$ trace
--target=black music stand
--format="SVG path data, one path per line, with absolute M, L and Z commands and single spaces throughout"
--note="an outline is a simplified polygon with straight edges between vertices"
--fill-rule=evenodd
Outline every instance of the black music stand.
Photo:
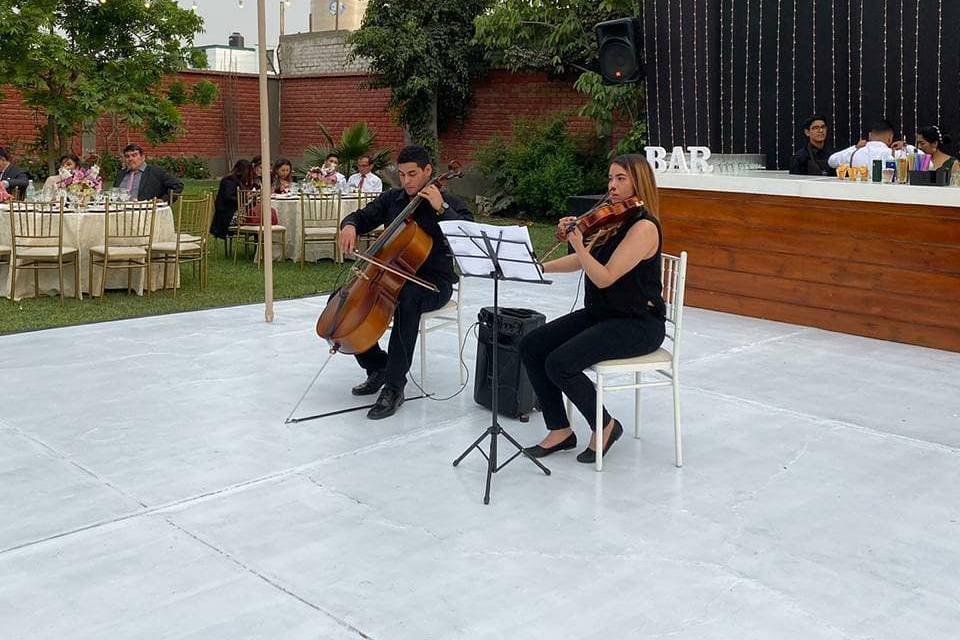
M 539 460 L 526 453 L 521 445 L 499 424 L 498 409 L 499 375 L 498 367 L 499 299 L 499 281 L 513 281 L 549 284 L 542 276 L 538 263 L 527 242 L 503 238 L 503 231 L 499 230 L 494 241 L 482 225 L 470 224 L 475 233 L 470 233 L 460 221 L 443 221 L 441 225 L 445 236 L 454 248 L 453 255 L 457 260 L 462 276 L 492 279 L 494 287 L 493 304 L 493 323 L 491 413 L 491 424 L 484 433 L 467 448 L 453 463 L 455 467 L 470 453 L 475 449 L 488 460 L 483 504 L 489 504 L 492 475 L 523 454 L 547 475 L 551 473 Z M 518 450 L 502 464 L 498 464 L 498 436 L 502 436 Z M 502 262 L 529 265 L 530 269 L 526 271 L 532 276 L 505 277 Z M 510 253 L 518 257 L 500 257 L 500 250 L 506 246 L 512 247 Z M 490 437 L 489 452 L 482 450 L 481 444 L 486 437 Z M 468 251 L 456 252 L 456 245 Z M 538 276 L 532 278 L 534 270 Z

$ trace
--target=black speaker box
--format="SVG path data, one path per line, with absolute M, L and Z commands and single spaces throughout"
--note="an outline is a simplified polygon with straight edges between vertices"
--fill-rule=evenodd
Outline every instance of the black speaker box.
M 643 47 L 642 25 L 637 18 L 625 18 L 599 23 L 594 27 L 598 45 L 598 64 L 604 84 L 614 85 L 637 82 L 645 76 L 644 61 L 642 53 Z
M 546 322 L 545 315 L 532 310 L 515 308 L 499 308 L 500 324 L 497 334 L 498 351 L 497 356 L 499 390 L 498 397 L 498 413 L 510 417 L 523 417 L 530 413 L 535 403 L 535 395 L 519 356 L 519 344 L 522 338 Z M 494 335 L 493 322 L 493 307 L 483 307 L 479 314 L 478 346 L 474 384 L 474 401 L 485 407 L 492 408 L 493 370 L 492 365 Z

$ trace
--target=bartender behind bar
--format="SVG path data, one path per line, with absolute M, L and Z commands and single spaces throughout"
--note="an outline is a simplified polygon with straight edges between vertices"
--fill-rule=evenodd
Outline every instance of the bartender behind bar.
M 836 176 L 836 169 L 827 163 L 834 150 L 826 143 L 828 129 L 825 117 L 814 113 L 803 122 L 803 132 L 807 139 L 806 145 L 797 151 L 791 162 L 789 174 L 797 175 Z

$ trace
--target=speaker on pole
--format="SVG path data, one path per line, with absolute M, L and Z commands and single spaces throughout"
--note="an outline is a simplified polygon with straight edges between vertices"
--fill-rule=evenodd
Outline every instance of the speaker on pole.
M 636 82 L 644 78 L 644 67 L 641 22 L 636 18 L 625 18 L 599 23 L 594 27 L 599 49 L 599 67 L 604 84 L 612 85 Z

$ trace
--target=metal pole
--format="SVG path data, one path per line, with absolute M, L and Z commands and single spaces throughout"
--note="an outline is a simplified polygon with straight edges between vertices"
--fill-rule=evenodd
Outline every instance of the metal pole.
M 264 265 L 265 321 L 270 323 L 274 320 L 273 297 L 273 263 L 272 246 L 273 242 L 272 223 L 270 212 L 270 195 L 272 188 L 270 173 L 271 164 L 270 153 L 270 127 L 268 93 L 266 20 L 265 0 L 258 0 L 259 97 L 260 105 L 260 120 L 262 172 L 260 206 L 261 224 L 264 231 L 262 247 Z

